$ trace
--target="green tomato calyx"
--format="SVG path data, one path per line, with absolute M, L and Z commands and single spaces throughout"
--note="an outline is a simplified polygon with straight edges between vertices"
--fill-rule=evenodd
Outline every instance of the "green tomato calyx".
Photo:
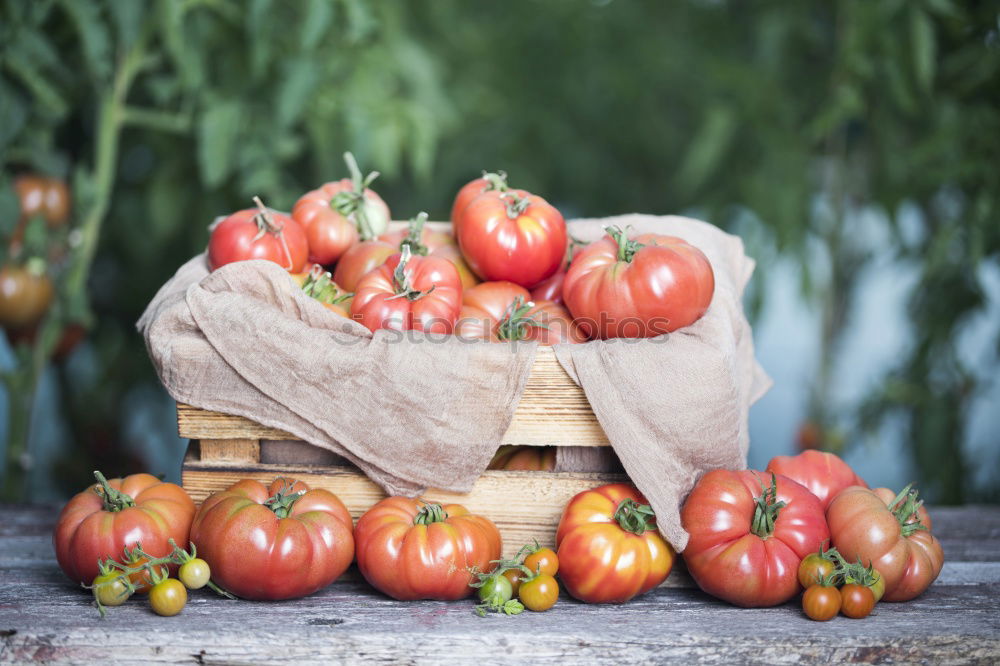
M 910 483 L 887 505 L 889 509 L 897 519 L 901 527 L 902 534 L 905 538 L 916 531 L 929 529 L 922 522 L 919 515 L 919 510 L 923 504 L 923 500 L 918 500 L 918 492 Z
M 757 536 L 764 539 L 768 538 L 773 534 L 774 526 L 779 514 L 780 510 L 786 506 L 785 501 L 777 501 L 776 492 L 776 475 L 772 473 L 771 486 L 765 489 L 763 482 L 758 478 L 761 488 L 761 495 L 755 498 L 756 505 L 750 531 Z
M 435 503 L 425 503 L 418 512 L 413 521 L 414 525 L 429 525 L 438 522 L 443 522 L 449 517 L 441 504 Z
M 112 487 L 101 472 L 95 470 L 94 475 L 99 484 L 93 488 L 95 492 L 102 497 L 105 511 L 116 512 L 135 506 L 133 498 L 123 492 Z
M 275 494 L 266 500 L 263 504 L 273 512 L 280 519 L 287 518 L 290 514 L 294 503 L 304 495 L 306 491 L 291 492 L 295 483 L 289 483 L 289 479 L 283 479 L 283 484 Z
M 606 233 L 615 241 L 618 246 L 617 261 L 629 263 L 633 260 L 635 254 L 646 245 L 629 239 L 626 232 L 619 227 L 612 225 L 605 228 Z
M 623 530 L 640 536 L 646 532 L 655 529 L 655 513 L 649 504 L 640 504 L 628 497 L 620 502 L 613 516 Z
M 429 214 L 425 212 L 420 212 L 417 216 L 411 219 L 408 226 L 408 232 L 401 242 L 399 248 L 401 252 L 404 246 L 408 246 L 412 254 L 423 256 L 429 255 L 429 249 L 426 245 L 422 243 L 422 233 Z

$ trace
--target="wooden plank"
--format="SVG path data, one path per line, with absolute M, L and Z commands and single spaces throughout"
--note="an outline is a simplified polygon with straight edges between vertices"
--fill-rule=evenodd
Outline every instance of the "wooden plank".
M 594 414 L 582 389 L 574 383 L 559 363 L 552 348 L 540 347 L 537 352 L 532 370 L 510 426 L 501 444 L 545 446 L 608 446 L 609 442 Z M 298 438 L 286 432 L 264 426 L 244 417 L 203 410 L 184 404 L 177 404 L 178 432 L 181 437 L 193 439 L 222 439 L 245 438 L 280 440 Z
M 227 463 L 256 464 L 260 462 L 260 443 L 258 439 L 237 438 L 239 439 L 201 439 L 199 445 L 200 461 L 207 463 Z
M 472 512 L 487 516 L 497 524 L 503 538 L 505 555 L 513 555 L 521 545 L 536 539 L 543 545 L 554 545 L 556 528 L 566 503 L 579 492 L 606 483 L 624 480 L 624 475 L 596 473 L 570 473 L 487 471 L 479 479 L 469 494 L 458 494 L 431 488 L 424 496 L 427 500 L 462 504 Z M 343 501 L 355 519 L 386 495 L 383 490 L 362 473 L 351 467 L 301 466 L 281 464 L 243 466 L 203 463 L 190 458 L 183 464 L 182 479 L 184 487 L 196 502 L 202 502 L 209 494 L 225 489 L 240 479 L 251 478 L 267 483 L 279 476 L 290 476 L 303 480 L 312 487 L 331 490 Z
M 2 505 L 0 537 L 0 664 L 38 662 L 57 664 L 94 663 L 134 664 L 304 663 L 480 663 L 484 654 L 502 655 L 500 662 L 624 664 L 628 663 L 775 663 L 822 664 L 855 661 L 869 663 L 1000 663 L 1000 615 L 996 612 L 1000 589 L 1000 507 L 931 508 L 936 532 L 949 558 L 938 581 L 920 598 L 903 604 L 882 603 L 863 622 L 840 617 L 822 624 L 805 619 L 797 600 L 769 609 L 740 609 L 712 599 L 695 589 L 659 588 L 624 605 L 588 606 L 563 595 L 552 611 L 481 619 L 472 612 L 473 602 L 397 602 L 378 593 L 357 579 L 340 581 L 306 598 L 276 603 L 228 601 L 205 590 L 190 592 L 188 606 L 175 618 L 161 618 L 150 612 L 147 600 L 138 596 L 100 620 L 90 602 L 90 594 L 64 578 L 54 560 L 50 535 L 60 507 Z M 989 562 L 964 561 L 950 554 L 989 555 Z

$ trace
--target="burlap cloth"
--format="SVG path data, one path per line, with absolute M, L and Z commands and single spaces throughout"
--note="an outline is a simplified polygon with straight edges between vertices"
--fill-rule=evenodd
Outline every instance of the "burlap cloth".
M 337 316 L 301 292 L 280 267 L 267 261 L 239 262 L 209 273 L 203 254 L 185 263 L 154 297 L 138 324 L 160 379 L 173 399 L 206 409 L 242 415 L 348 458 L 390 494 L 415 495 L 430 487 L 466 493 L 486 467 L 510 423 L 533 362 L 535 343 L 495 344 L 443 336 L 379 331 L 373 334 L 356 322 Z M 701 473 L 714 468 L 745 468 L 748 444 L 748 407 L 768 389 L 770 381 L 755 360 L 751 333 L 740 299 L 754 266 L 739 239 L 705 223 L 687 218 L 628 215 L 570 222 L 570 234 L 585 242 L 599 238 L 608 224 L 683 237 L 706 253 L 715 271 L 716 291 L 706 316 L 688 328 L 651 340 L 623 340 L 556 346 L 557 359 L 584 390 L 623 467 L 655 509 L 662 534 L 680 551 L 688 536 L 679 523 L 679 505 Z M 570 455 L 559 464 L 563 470 L 581 464 Z

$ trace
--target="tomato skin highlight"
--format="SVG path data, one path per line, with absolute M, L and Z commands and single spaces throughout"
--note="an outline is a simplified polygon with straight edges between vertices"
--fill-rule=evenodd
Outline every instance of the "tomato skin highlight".
M 121 479 L 108 479 L 109 486 L 130 496 L 135 505 L 118 511 L 106 511 L 103 497 L 97 493 L 98 484 L 94 484 L 70 499 L 60 514 L 53 535 L 53 542 L 59 566 L 70 579 L 78 583 L 88 583 L 100 574 L 98 560 L 121 557 L 125 547 L 131 548 L 140 543 L 144 551 L 155 557 L 168 556 L 173 550 L 168 542 L 172 537 L 177 544 L 186 544 L 195 510 L 194 502 L 180 486 L 162 482 L 150 474 L 134 474 Z
M 828 507 L 826 514 L 832 537 L 832 543 L 849 563 L 860 560 L 864 566 L 872 565 L 880 573 L 884 586 L 883 601 L 907 601 L 920 595 L 930 586 L 940 573 L 944 560 L 944 554 L 940 542 L 933 536 L 931 519 L 926 510 L 921 506 L 913 517 L 907 521 L 908 526 L 918 522 L 926 529 L 918 529 L 906 536 L 899 520 L 887 506 L 897 496 L 893 491 L 883 488 L 871 490 L 859 487 L 850 487 L 838 494 Z
M 268 486 L 247 478 L 207 498 L 199 509 L 191 528 L 191 540 L 197 547 L 198 555 L 208 563 L 213 580 L 236 596 L 258 600 L 277 600 L 303 597 L 327 586 L 339 577 L 351 563 L 354 551 L 353 522 L 347 509 L 337 496 L 323 489 L 310 489 L 307 484 L 293 479 L 277 478 Z M 290 500 L 296 493 L 303 493 L 292 502 L 283 518 L 266 504 L 279 496 Z
M 558 599 L 559 587 L 557 582 L 553 576 L 548 574 L 540 574 L 521 584 L 518 594 L 519 599 L 527 610 L 539 612 L 548 610 L 553 607 Z
M 153 586 L 149 593 L 150 606 L 156 614 L 163 616 L 175 616 L 182 611 L 187 601 L 187 588 L 179 581 L 175 579 L 166 579 Z
M 807 450 L 795 456 L 776 456 L 770 460 L 765 471 L 781 474 L 799 483 L 809 489 L 821 502 L 825 510 L 839 492 L 850 486 L 868 487 L 863 479 L 856 474 L 851 467 L 835 454 L 813 450 Z
M 842 587 L 840 592 L 842 597 L 841 612 L 846 616 L 853 619 L 861 619 L 868 616 L 872 611 L 875 604 L 875 600 L 874 595 L 871 589 L 865 586 L 856 584 L 847 584 Z
M 260 259 L 272 261 L 291 273 L 300 273 L 308 262 L 308 243 L 305 232 L 296 221 L 287 215 L 268 209 L 268 214 L 273 222 L 273 230 L 260 220 L 260 208 L 239 210 L 223 220 L 212 230 L 208 247 L 208 263 L 213 271 L 224 265 L 238 261 Z
M 832 619 L 840 612 L 842 603 L 841 593 L 836 587 L 814 584 L 806 588 L 802 598 L 802 608 L 808 618 L 817 621 L 828 621 Z
M 561 214 L 542 198 L 522 190 L 510 190 L 506 192 L 489 191 L 472 200 L 461 214 L 455 231 L 462 252 L 473 271 L 485 281 L 508 281 L 530 289 L 554 274 L 562 264 L 567 249 L 568 239 L 565 222 Z M 514 201 L 523 201 L 525 208 L 516 212 L 510 204 Z
M 476 580 L 472 570 L 488 573 L 496 568 L 492 561 L 499 559 L 502 551 L 501 535 L 495 524 L 486 517 L 470 514 L 466 508 L 458 504 L 436 505 L 405 497 L 388 497 L 377 503 L 359 519 L 355 532 L 357 544 L 356 555 L 358 568 L 369 583 L 384 594 L 399 600 L 433 599 L 438 600 L 457 600 L 469 596 L 474 589 L 468 585 Z M 417 525 L 418 517 L 432 513 L 424 507 L 439 507 L 444 519 Z
M 644 233 L 631 240 L 642 245 L 632 256 L 620 259 L 620 244 L 609 235 L 587 246 L 576 254 L 567 272 L 562 291 L 564 302 L 587 337 L 600 339 L 653 337 L 685 327 L 695 322 L 707 311 L 714 293 L 714 273 L 707 257 L 696 247 L 677 237 Z
M 798 577 L 799 564 L 807 555 L 818 550 L 830 537 L 823 511 L 818 499 L 803 486 L 781 475 L 774 475 L 777 502 L 784 502 L 785 506 L 779 509 L 771 535 L 761 536 L 753 532 L 758 499 L 771 484 L 771 476 L 750 470 L 742 471 L 713 470 L 702 476 L 681 508 L 682 525 L 691 537 L 683 554 L 689 571 L 703 591 L 739 606 L 762 607 L 778 605 L 792 598 L 800 589 Z
M 673 550 L 654 528 L 639 535 L 625 530 L 614 517 L 619 506 L 626 498 L 640 505 L 649 505 L 644 496 L 632 484 L 616 483 L 581 492 L 571 499 L 564 511 L 557 530 L 556 540 L 560 579 L 568 593 L 575 598 L 588 603 L 623 603 L 658 586 L 669 575 L 676 556 Z

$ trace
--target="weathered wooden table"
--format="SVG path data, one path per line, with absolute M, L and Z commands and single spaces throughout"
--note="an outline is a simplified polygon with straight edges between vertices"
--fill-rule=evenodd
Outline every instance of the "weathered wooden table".
M 155 617 L 143 600 L 132 600 L 100 620 L 87 593 L 68 582 L 55 563 L 50 536 L 57 508 L 6 506 L 0 506 L 0 663 L 160 663 L 283 663 L 384 661 L 393 663 L 480 662 L 642 663 L 668 661 L 723 663 L 745 662 L 1000 663 L 1000 507 L 937 508 L 932 511 L 936 533 L 944 545 L 947 560 L 940 578 L 920 599 L 904 604 L 880 604 L 868 620 L 838 618 L 826 623 L 811 622 L 802 615 L 797 600 L 773 609 L 738 609 L 688 587 L 663 587 L 622 606 L 589 606 L 564 597 L 549 613 L 476 617 L 472 602 L 397 602 L 380 595 L 355 576 L 303 600 L 274 603 L 229 601 L 203 590 L 192 594 L 186 610 L 174 618 Z

